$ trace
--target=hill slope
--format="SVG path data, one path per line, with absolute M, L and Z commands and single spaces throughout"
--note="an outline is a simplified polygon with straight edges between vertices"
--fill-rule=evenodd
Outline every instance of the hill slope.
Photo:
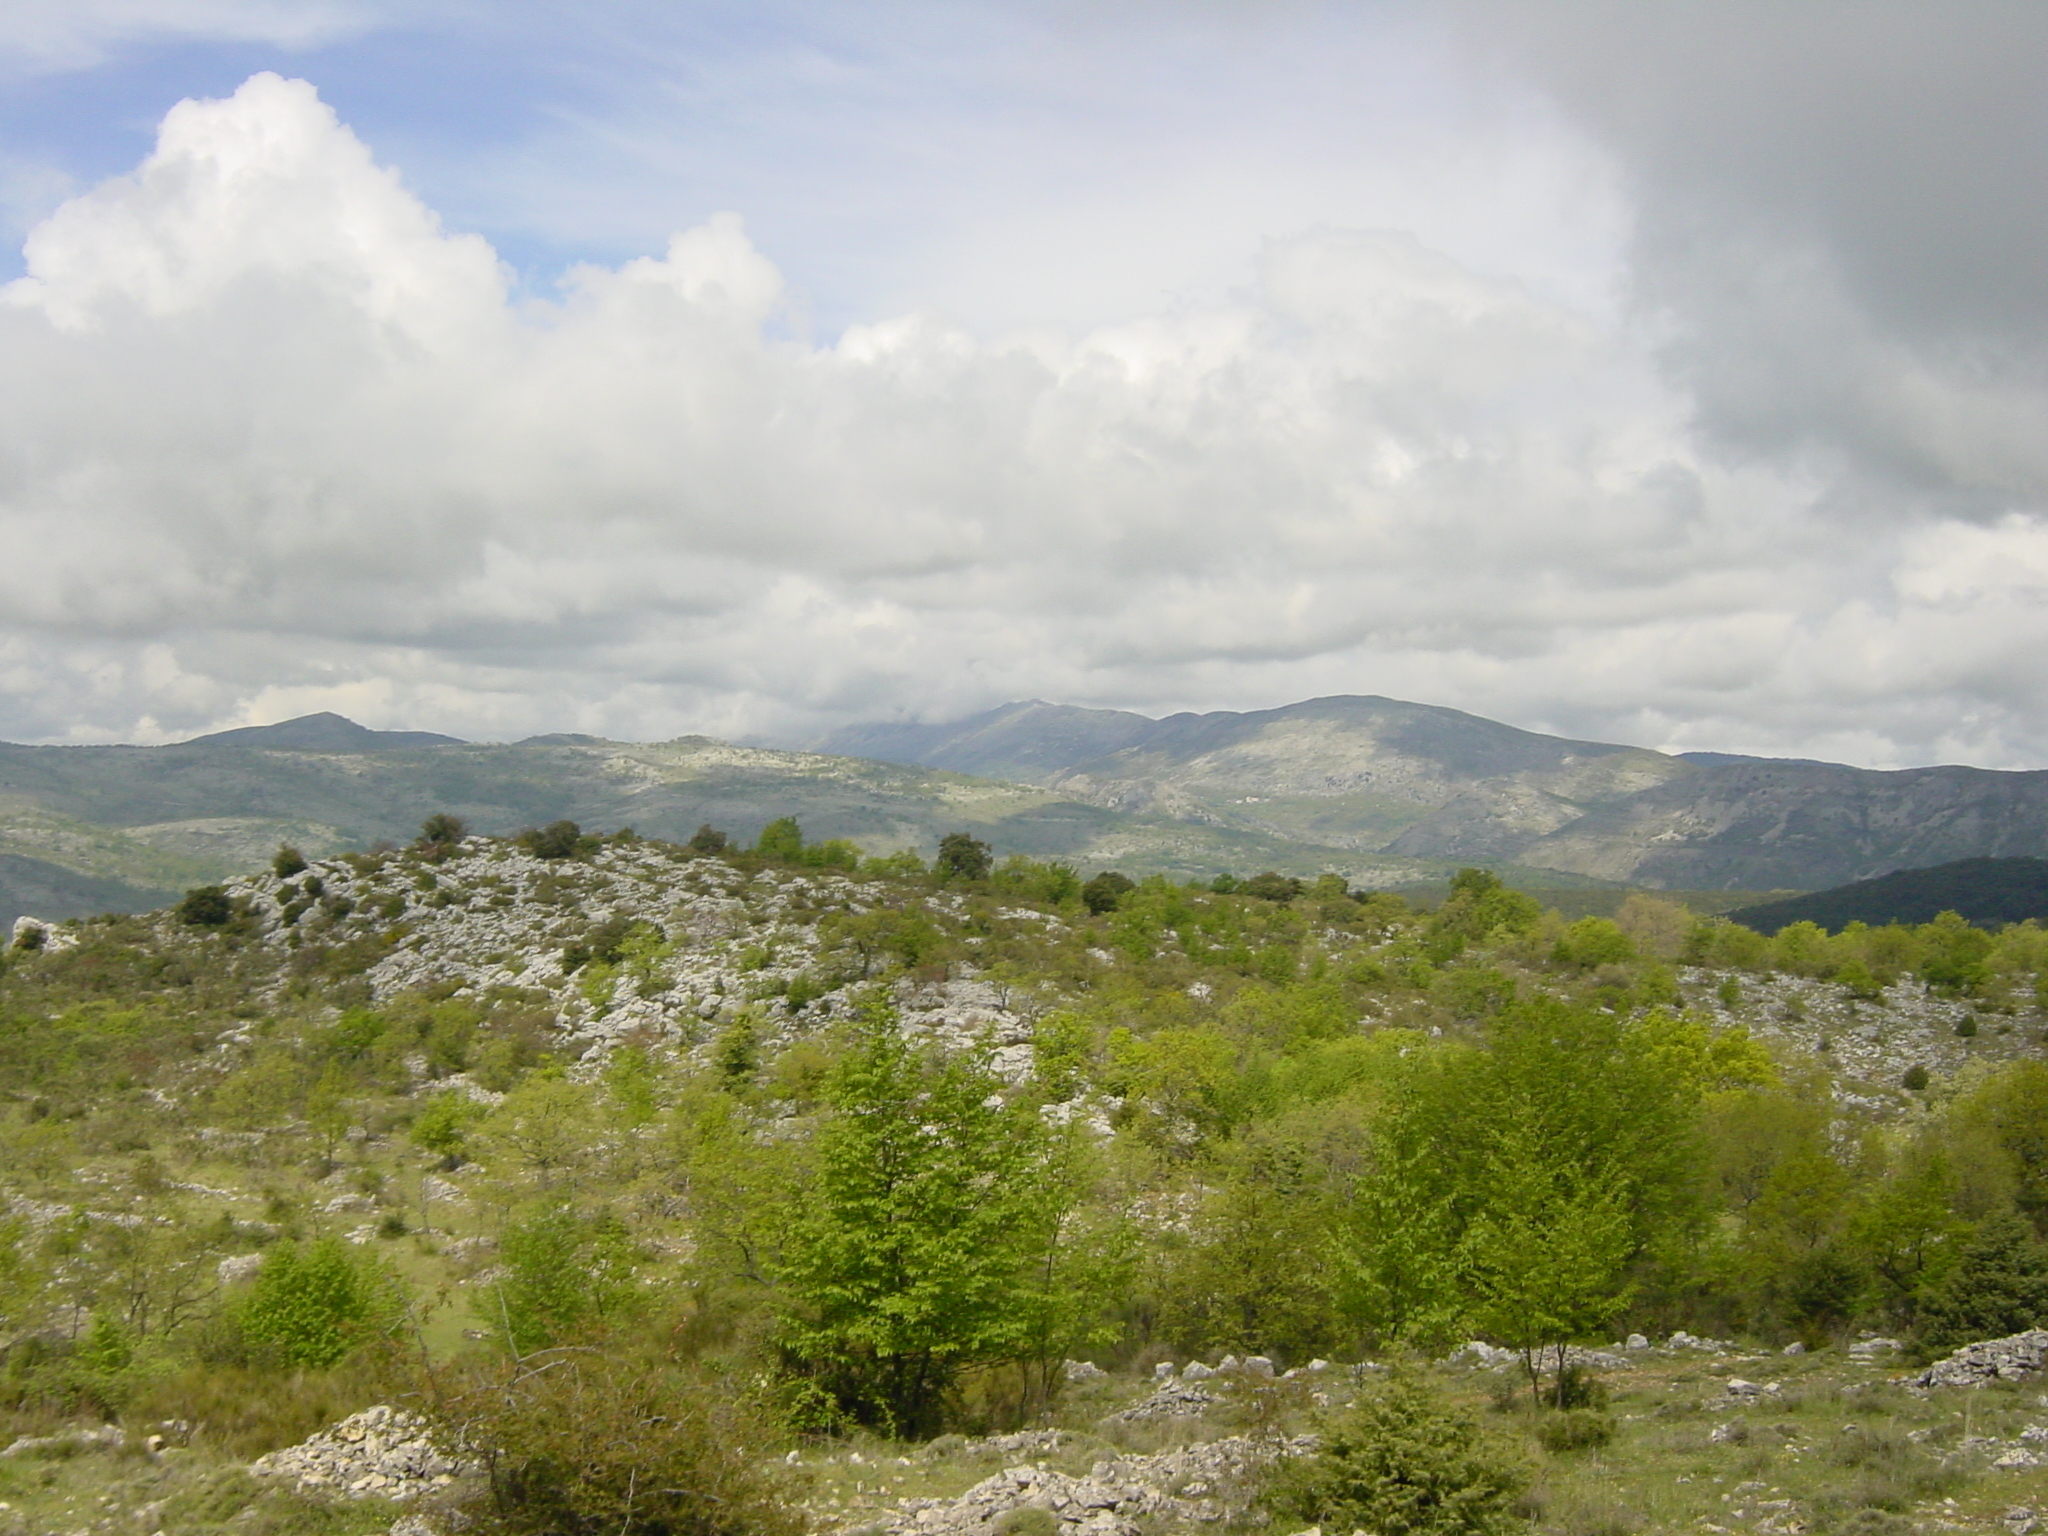
M 0 747 L 0 851 L 35 863 L 41 874 L 0 864 L 0 920 L 26 912 L 49 918 L 158 906 L 165 892 L 260 866 L 281 841 L 315 854 L 410 839 L 426 815 L 448 810 L 484 833 L 506 833 L 564 818 L 606 831 L 630 824 L 647 835 L 682 840 L 706 821 L 747 842 L 770 820 L 794 814 L 812 839 L 849 838 L 871 854 L 914 845 L 929 854 L 945 831 L 968 830 L 1004 853 L 1063 858 L 1087 866 L 1195 876 L 1273 868 L 1306 876 L 1336 868 L 1358 883 L 1404 883 L 1440 876 L 1442 865 L 1270 835 L 1254 828 L 1211 825 L 1091 804 L 1049 789 L 879 761 L 739 747 L 700 736 L 652 745 L 553 736 L 507 745 L 381 743 L 367 750 L 343 733 L 341 746 L 320 749 L 207 739 L 168 747 Z M 114 885 L 59 887 L 52 870 Z
M 1114 711 L 1069 710 L 1037 703 L 1009 705 L 951 726 L 873 726 L 840 732 L 826 744 L 906 761 L 995 765 L 1078 800 L 1410 858 L 1508 864 L 1660 889 L 1810 889 L 1963 858 L 2048 855 L 2048 774 L 1946 766 L 1887 772 L 1800 760 L 1692 752 L 1680 758 L 1639 748 L 1548 737 L 1447 709 L 1365 696 L 1324 698 L 1268 711 L 1175 716 L 1156 721 Z
M 1931 921 L 1943 911 L 1954 911 L 1975 924 L 1991 926 L 2048 918 L 2048 860 L 2033 858 L 1971 858 L 1928 868 L 1895 871 L 1884 876 L 1794 898 L 1736 909 L 1729 914 L 1733 920 L 1771 935 L 1796 922 L 1810 921 L 1832 931 L 1855 921 L 1878 927 L 1892 923 L 1919 924 Z

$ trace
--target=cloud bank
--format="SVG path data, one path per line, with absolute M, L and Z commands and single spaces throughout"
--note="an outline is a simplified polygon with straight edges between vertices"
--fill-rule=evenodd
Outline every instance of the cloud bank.
M 193 731 L 333 707 L 376 725 L 414 725 L 481 737 L 572 729 L 643 738 L 696 730 L 802 736 L 830 722 L 958 713 L 1019 695 L 1157 709 L 1260 706 L 1327 691 L 1379 692 L 1465 707 L 1522 724 L 1652 744 L 1784 751 L 1889 763 L 1962 758 L 1999 767 L 2048 761 L 2048 713 L 2033 661 L 2048 636 L 2041 418 L 2025 367 L 1897 373 L 1883 358 L 1844 361 L 1802 331 L 1781 344 L 1864 369 L 1855 409 L 1831 416 L 1813 402 L 1838 384 L 1794 388 L 1812 423 L 1744 427 L 1753 358 L 1738 327 L 1684 298 L 1687 265 L 1664 257 L 1655 206 L 1643 218 L 1645 309 L 1668 318 L 1621 326 L 1473 271 L 1394 230 L 1316 230 L 1266 247 L 1253 280 L 1228 304 L 1193 305 L 1075 334 L 1049 329 L 990 339 L 922 313 L 811 341 L 789 322 L 794 295 L 734 214 L 678 234 L 661 256 L 573 271 L 557 303 L 518 298 L 492 248 L 446 229 L 301 81 L 255 76 L 228 100 L 185 101 L 134 174 L 64 204 L 26 246 L 27 276 L 0 291 L 0 734 L 13 739 L 173 739 Z M 1919 367 L 1968 317 L 1935 316 L 1936 340 L 1904 343 L 1860 314 L 1870 342 Z

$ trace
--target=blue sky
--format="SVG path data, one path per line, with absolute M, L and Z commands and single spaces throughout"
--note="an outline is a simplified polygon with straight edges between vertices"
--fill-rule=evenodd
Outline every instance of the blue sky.
M 577 5 L 290 0 L 0 0 L 0 737 L 152 741 L 318 709 L 488 739 L 566 728 L 641 739 L 687 731 L 800 739 L 854 718 L 955 716 L 1023 695 L 1143 710 L 1262 707 L 1325 692 L 1385 692 L 1589 738 L 1862 761 L 2048 764 L 2048 198 L 2048 119 L 2032 66 L 2048 49 L 2048 9 L 2004 1 L 1539 0 Z
M 1461 71 L 1444 28 L 1409 6 L 594 5 L 435 6 L 257 10 L 242 25 L 278 36 L 225 38 L 217 13 L 159 31 L 83 25 L 72 47 L 17 58 L 0 117 L 15 192 L 9 218 L 17 235 L 67 193 L 129 170 L 147 152 L 162 114 L 185 96 L 223 96 L 260 69 L 304 78 L 452 227 L 484 233 L 529 286 L 545 291 L 575 261 L 620 262 L 723 209 L 740 212 L 826 329 L 933 305 L 976 325 L 1099 322 L 1181 299 L 1209 299 L 1246 279 L 1261 243 L 1321 225 L 1398 225 L 1475 262 L 1596 303 L 1613 281 L 1618 229 L 1596 152 L 1573 139 L 1539 97 Z

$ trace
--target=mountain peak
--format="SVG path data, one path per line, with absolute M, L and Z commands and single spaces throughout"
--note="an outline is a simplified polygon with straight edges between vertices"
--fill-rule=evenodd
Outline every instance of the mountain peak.
M 284 750 L 343 752 L 372 752 L 424 746 L 464 744 L 461 739 L 432 732 L 372 730 L 334 712 L 320 712 L 268 725 L 237 728 L 197 737 L 178 745 L 215 747 L 229 746 Z

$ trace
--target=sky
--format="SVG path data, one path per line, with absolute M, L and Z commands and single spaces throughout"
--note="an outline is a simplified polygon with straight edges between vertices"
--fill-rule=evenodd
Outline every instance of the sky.
M 2032 78 L 2048 49 L 2048 9 L 2031 0 L 1351 0 L 869 0 L 590 0 L 0 0 L 0 739 L 155 742 L 317 711 L 490 741 L 561 730 L 648 741 L 688 733 L 798 743 L 854 720 L 955 718 L 1019 697 L 1161 714 L 1377 692 L 1588 739 L 1897 766 L 2048 767 L 2048 98 Z

